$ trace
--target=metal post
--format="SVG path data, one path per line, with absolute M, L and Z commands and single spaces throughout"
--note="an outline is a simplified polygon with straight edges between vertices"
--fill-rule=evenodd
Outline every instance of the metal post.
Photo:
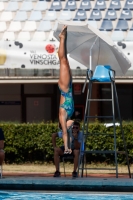
M 90 49 L 90 70 L 92 70 L 92 51 L 93 47 L 95 44 L 98 38 L 98 36 L 97 36 Z
M 116 178 L 118 178 L 118 169 L 117 156 L 116 141 L 116 135 L 115 120 L 115 112 L 114 105 L 115 107 L 114 102 L 114 85 L 112 80 L 111 85 L 112 99 L 112 107 L 113 121 L 113 125 L 114 139 L 114 149 L 115 153 L 114 151 L 115 155 L 115 159 L 116 171 Z

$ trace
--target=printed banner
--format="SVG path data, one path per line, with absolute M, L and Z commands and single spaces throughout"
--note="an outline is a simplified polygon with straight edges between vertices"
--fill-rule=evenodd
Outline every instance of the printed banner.
M 58 69 L 59 67 L 59 63 L 58 52 L 59 42 L 46 42 L 26 41 L 22 42 L 18 41 L 10 41 L 6 40 L 8 41 L 0 41 L 0 67 L 3 68 L 39 68 Z M 75 68 L 80 67 L 83 69 L 86 69 L 86 67 L 74 60 L 68 56 L 69 57 L 69 61 L 71 68 Z

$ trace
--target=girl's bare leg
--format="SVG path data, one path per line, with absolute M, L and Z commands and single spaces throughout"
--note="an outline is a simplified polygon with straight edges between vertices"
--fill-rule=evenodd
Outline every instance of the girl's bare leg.
M 59 111 L 59 119 L 62 129 L 63 134 L 63 138 L 65 150 L 66 152 L 68 149 L 68 144 L 67 139 L 68 141 L 67 136 L 67 127 L 66 120 L 67 116 L 66 111 L 62 108 L 60 108 Z
M 66 45 L 66 44 L 67 26 L 64 26 L 63 29 L 59 35 L 60 41 L 59 49 L 58 54 L 60 61 L 60 76 L 59 81 L 58 83 L 60 88 L 65 92 L 67 92 L 69 88 L 69 86 L 71 79 L 71 73 L 69 63 L 67 58 Z M 68 149 L 67 132 L 67 125 L 66 121 L 67 119 L 67 115 L 66 111 L 62 108 L 59 108 L 59 120 L 62 127 L 63 134 L 63 138 L 65 150 L 66 152 Z M 60 103 L 60 104 L 64 103 L 64 97 L 61 96 Z
M 64 154 L 65 153 L 71 153 L 72 152 L 71 147 L 69 147 L 68 146 L 68 139 L 67 126 L 67 122 L 66 121 L 67 115 L 66 111 L 62 108 L 60 108 L 59 111 L 59 119 L 62 129 L 63 134 L 63 138 L 65 150 Z M 71 146 L 71 141 L 72 143 L 71 138 L 68 138 L 70 139 L 70 145 Z
M 63 29 L 59 35 L 60 41 L 59 49 L 58 54 L 60 61 L 60 76 L 59 81 L 58 83 L 61 89 L 65 92 L 69 91 L 68 90 L 71 79 L 71 72 L 69 64 L 67 57 L 66 43 L 67 35 L 67 26 L 64 26 Z

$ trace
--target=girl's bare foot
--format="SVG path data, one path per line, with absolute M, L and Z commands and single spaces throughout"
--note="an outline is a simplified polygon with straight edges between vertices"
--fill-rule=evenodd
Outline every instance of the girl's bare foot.
M 59 35 L 60 40 L 61 38 L 65 38 L 66 37 L 67 27 L 65 24 L 62 30 Z

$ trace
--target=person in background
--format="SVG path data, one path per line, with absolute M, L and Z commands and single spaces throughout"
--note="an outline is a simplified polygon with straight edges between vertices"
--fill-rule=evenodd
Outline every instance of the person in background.
M 5 141 L 4 134 L 2 128 L 0 128 L 0 165 L 2 165 L 5 157 L 5 153 L 3 149 L 4 149 L 4 139 Z
M 78 161 L 80 149 L 81 144 L 83 135 L 81 131 L 80 130 L 80 126 L 79 122 L 75 121 L 72 124 L 72 147 L 71 145 L 72 153 L 70 153 L 74 155 L 74 168 L 72 173 L 72 177 L 77 177 L 77 173 Z M 60 164 L 60 156 L 63 156 L 64 154 L 64 146 L 58 147 L 56 145 L 56 139 L 57 137 L 62 139 L 63 135 L 62 131 L 58 131 L 60 132 L 54 133 L 52 135 L 52 142 L 54 149 L 54 162 L 56 170 L 54 174 L 54 177 L 60 177 L 59 162 Z M 69 128 L 70 120 L 67 123 L 67 128 Z

